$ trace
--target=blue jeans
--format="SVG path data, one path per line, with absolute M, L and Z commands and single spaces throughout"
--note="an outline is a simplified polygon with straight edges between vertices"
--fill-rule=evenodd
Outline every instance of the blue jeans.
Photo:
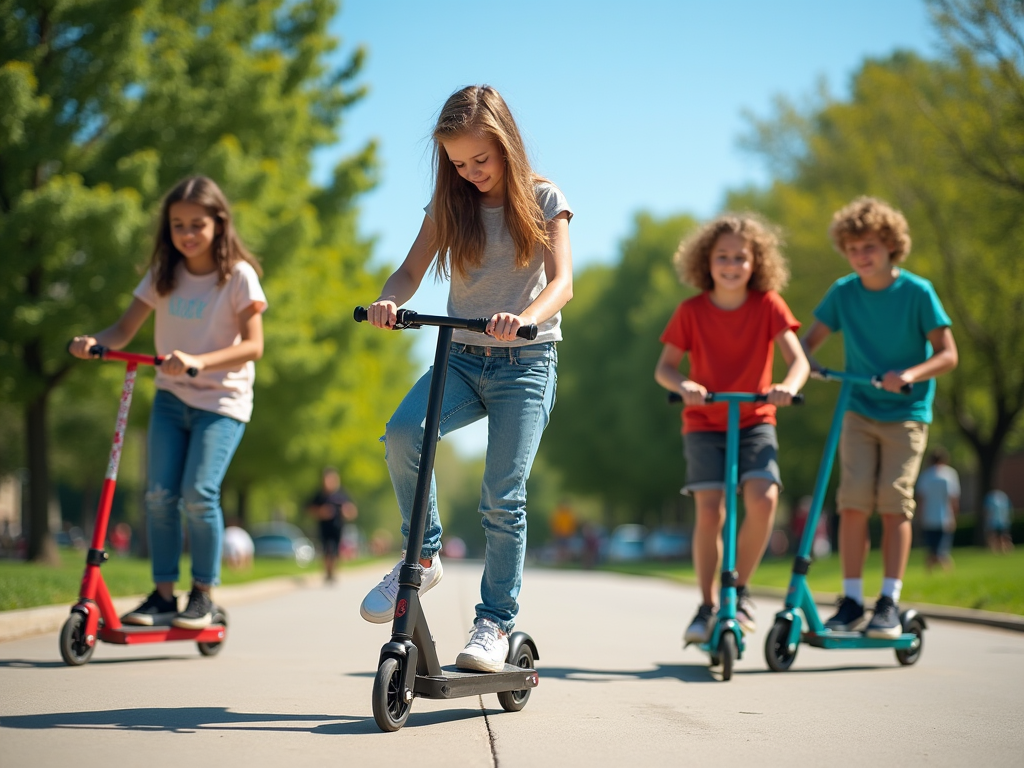
M 476 606 L 476 615 L 494 620 L 506 633 L 511 630 L 519 608 L 517 598 L 521 588 L 527 535 L 526 483 L 555 399 L 557 354 L 553 342 L 512 348 L 486 347 L 452 344 L 440 421 L 440 436 L 488 416 L 488 437 L 480 507 L 486 538 L 484 570 L 481 586 L 481 603 Z M 407 543 L 422 445 L 431 371 L 427 372 L 412 388 L 387 424 L 385 437 L 387 462 L 402 516 L 402 537 Z M 424 542 L 419 556 L 429 559 L 440 551 L 442 529 L 437 510 L 435 481 L 432 476 Z
M 227 416 L 190 407 L 168 391 L 158 389 L 153 402 L 148 435 L 148 481 L 145 499 L 153 579 L 155 583 L 178 581 L 183 540 L 181 514 L 184 509 L 189 534 L 193 582 L 203 586 L 219 585 L 224 522 L 220 501 L 221 483 L 244 431 L 246 424 Z

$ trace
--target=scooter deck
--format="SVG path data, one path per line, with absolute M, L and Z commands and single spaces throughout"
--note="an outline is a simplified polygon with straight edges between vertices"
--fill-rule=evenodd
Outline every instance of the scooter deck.
M 182 640 L 209 643 L 218 643 L 224 641 L 227 627 L 223 624 L 212 624 L 202 629 L 188 629 L 175 627 L 168 624 L 150 626 L 130 625 L 123 625 L 117 630 L 101 628 L 98 633 L 99 639 L 105 642 L 116 644 L 138 644 Z
M 813 647 L 826 648 L 890 648 L 903 650 L 912 648 L 918 640 L 918 635 L 911 633 L 904 633 L 894 639 L 866 637 L 862 632 L 828 631 L 820 634 L 806 633 L 802 636 L 802 641 Z
M 539 685 L 539 675 L 535 669 L 519 667 L 506 663 L 501 671 L 495 673 L 466 671 L 460 670 L 453 665 L 442 667 L 443 676 L 425 676 L 417 675 L 414 692 L 416 696 L 434 699 L 448 699 L 479 694 L 531 689 Z

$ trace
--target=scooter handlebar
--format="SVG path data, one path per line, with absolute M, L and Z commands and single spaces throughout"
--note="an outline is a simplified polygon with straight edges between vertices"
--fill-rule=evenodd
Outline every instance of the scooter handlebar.
M 668 403 L 678 403 L 683 401 L 682 395 L 676 392 L 668 392 Z M 767 402 L 767 394 L 759 393 L 755 393 L 750 398 L 750 402 Z M 805 402 L 805 397 L 803 393 L 798 393 L 793 396 L 792 401 L 792 405 L 803 405 Z M 708 392 L 705 396 L 705 403 L 722 402 L 721 398 L 716 400 L 716 393 Z
M 407 309 L 397 309 L 397 320 L 394 330 L 400 330 L 408 328 L 416 328 L 426 325 L 430 326 L 449 327 L 482 333 L 486 333 L 486 328 L 490 321 L 490 318 L 459 318 L 442 316 L 422 315 Z M 538 327 L 534 323 L 519 328 L 517 332 L 518 337 L 528 340 L 536 340 L 538 333 Z M 356 306 L 353 315 L 355 322 L 366 322 L 368 318 L 368 310 L 361 306 Z
M 882 390 L 884 377 L 882 374 L 868 375 L 856 374 L 832 370 L 825 368 L 821 368 L 811 372 L 811 377 L 825 381 L 841 381 L 848 380 L 858 384 L 869 385 Z M 913 387 L 911 383 L 901 385 L 900 394 L 908 395 L 912 393 Z
M 101 359 L 117 360 L 127 362 L 134 362 L 137 364 L 160 366 L 164 360 L 164 357 L 124 352 L 110 349 L 101 345 L 93 345 L 89 350 L 90 356 Z M 186 370 L 187 375 L 193 378 L 197 376 L 199 372 L 197 368 L 191 367 Z

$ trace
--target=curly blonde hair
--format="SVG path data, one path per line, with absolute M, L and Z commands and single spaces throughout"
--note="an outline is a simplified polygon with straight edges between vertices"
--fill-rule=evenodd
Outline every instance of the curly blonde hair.
M 833 216 L 828 232 L 837 251 L 845 256 L 845 245 L 847 240 L 860 238 L 873 232 L 877 233 L 889 251 L 891 264 L 895 264 L 904 260 L 911 250 L 911 241 L 908 224 L 903 214 L 883 200 L 867 196 L 861 196 L 837 211 Z
M 710 256 L 717 240 L 722 234 L 733 234 L 743 237 L 752 247 L 754 261 L 752 275 L 747 287 L 752 290 L 781 292 L 789 282 L 789 270 L 781 249 L 783 242 L 780 229 L 759 215 L 751 212 L 733 213 L 729 212 L 720 216 L 701 227 L 682 242 L 674 255 L 673 262 L 681 281 L 703 291 L 712 291 L 714 287 L 710 266 Z

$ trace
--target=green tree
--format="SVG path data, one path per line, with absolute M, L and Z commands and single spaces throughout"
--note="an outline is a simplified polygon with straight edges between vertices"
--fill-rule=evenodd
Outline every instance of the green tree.
M 348 467 L 368 487 L 385 482 L 381 470 L 344 441 L 405 384 L 404 342 L 390 342 L 385 356 L 381 336 L 359 332 L 350 321 L 352 306 L 372 293 L 380 276 L 365 273 L 371 245 L 357 237 L 355 199 L 373 184 L 375 155 L 372 144 L 341 162 L 324 189 L 309 183 L 311 152 L 336 140 L 343 110 L 364 92 L 354 84 L 364 53 L 359 48 L 337 69 L 325 62 L 338 43 L 325 32 L 338 4 L 327 0 L 219 2 L 184 0 L 172 7 L 149 0 L 54 0 L 50 2 L 0 1 L 0 103 L 0 244 L 0 397 L 24 409 L 25 461 L 29 469 L 30 558 L 42 557 L 47 547 L 48 409 L 53 394 L 74 368 L 63 347 L 72 335 L 104 328 L 122 311 L 150 247 L 151 225 L 160 194 L 179 178 L 198 171 L 217 179 L 232 201 L 242 236 L 263 261 L 271 308 L 267 321 L 267 354 L 259 366 L 256 421 L 233 469 L 238 488 L 292 473 L 305 462 L 331 460 Z M 137 347 L 152 347 L 141 335 Z
M 574 300 L 562 311 L 566 340 L 559 346 L 559 401 L 540 449 L 540 459 L 560 472 L 566 490 L 586 496 L 600 496 L 606 502 L 606 523 L 660 516 L 666 509 L 677 510 L 681 460 L 679 411 L 667 405 L 665 391 L 654 382 L 653 373 L 661 348 L 659 337 L 676 306 L 689 292 L 679 284 L 671 259 L 682 237 L 696 224 L 686 215 L 659 220 L 642 213 L 636 219 L 633 233 L 622 245 L 620 262 L 613 266 L 587 269 L 574 281 Z

